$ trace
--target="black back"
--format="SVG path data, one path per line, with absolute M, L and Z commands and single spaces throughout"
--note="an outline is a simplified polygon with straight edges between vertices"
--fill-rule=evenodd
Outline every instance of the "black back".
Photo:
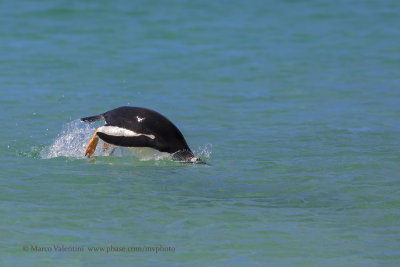
M 174 153 L 178 151 L 185 151 L 193 155 L 182 134 L 174 124 L 165 117 L 156 111 L 144 108 L 123 106 L 106 112 L 100 115 L 105 119 L 107 126 L 115 126 L 131 130 L 139 134 L 154 135 L 154 139 L 145 136 L 133 137 L 118 137 L 118 142 L 114 141 L 115 137 L 108 136 L 98 132 L 99 137 L 105 141 L 117 145 L 137 147 L 151 147 L 163 152 Z

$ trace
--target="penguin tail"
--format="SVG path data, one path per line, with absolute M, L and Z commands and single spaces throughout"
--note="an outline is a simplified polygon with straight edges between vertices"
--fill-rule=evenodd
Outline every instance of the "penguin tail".
M 92 116 L 81 118 L 80 120 L 84 122 L 93 122 L 99 120 L 104 120 L 104 116 L 101 114 L 99 115 Z

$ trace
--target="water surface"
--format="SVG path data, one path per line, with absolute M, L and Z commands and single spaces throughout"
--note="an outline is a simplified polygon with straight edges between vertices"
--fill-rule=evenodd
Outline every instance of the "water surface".
M 400 101 L 399 80 L 400 58 L 400 7 L 397 1 L 171 1 L 167 3 L 148 1 L 90 1 L 70 2 L 44 1 L 1 1 L 0 6 L 0 88 L 1 92 L 0 171 L 0 266 L 125 266 L 129 265 L 216 266 L 226 265 L 249 266 L 397 266 L 400 261 L 400 202 L 399 197 Z M 94 115 L 122 105 L 131 105 L 155 109 L 166 116 L 180 128 L 191 148 L 212 166 L 182 165 L 165 159 L 136 157 L 121 148 L 111 157 L 98 151 L 93 162 L 82 157 L 85 147 L 98 124 L 84 125 L 77 120 L 81 117 Z M 88 247 L 174 247 L 174 252 L 89 252 Z M 56 252 L 54 245 L 83 247 L 84 251 Z M 51 252 L 32 251 L 31 246 L 53 247 Z

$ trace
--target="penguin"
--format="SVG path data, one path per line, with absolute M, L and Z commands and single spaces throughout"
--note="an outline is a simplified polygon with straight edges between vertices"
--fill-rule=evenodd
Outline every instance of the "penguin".
M 166 117 L 155 111 L 150 109 L 139 107 L 122 106 L 98 115 L 81 118 L 80 120 L 84 122 L 92 122 L 100 120 L 104 120 L 105 124 L 97 129 L 87 147 L 85 154 L 88 158 L 95 152 L 99 139 L 103 140 L 105 149 L 111 144 L 116 146 L 129 147 L 149 147 L 157 150 L 161 152 L 166 152 L 171 154 L 174 161 L 180 161 L 189 163 L 206 164 L 206 163 L 194 156 L 184 137 L 178 128 L 169 120 Z

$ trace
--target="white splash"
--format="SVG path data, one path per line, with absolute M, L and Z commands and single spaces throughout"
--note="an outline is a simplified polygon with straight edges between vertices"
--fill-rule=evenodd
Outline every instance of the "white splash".
M 50 146 L 46 147 L 40 152 L 40 156 L 47 159 L 52 158 L 64 156 L 64 157 L 81 158 L 85 158 L 84 154 L 87 146 L 91 139 L 96 129 L 95 127 L 90 124 L 84 123 L 79 120 L 75 120 L 65 125 L 60 133 Z M 102 149 L 99 145 L 94 155 L 102 155 Z
M 171 159 L 171 155 L 170 153 L 162 152 L 158 151 L 158 150 L 146 147 L 141 147 L 139 148 L 129 148 L 129 150 L 132 154 L 133 156 L 137 158 L 141 161 L 158 160 Z
M 193 152 L 196 157 L 205 160 L 209 160 L 211 156 L 212 152 L 212 144 L 208 144 L 201 146 L 194 150 Z

